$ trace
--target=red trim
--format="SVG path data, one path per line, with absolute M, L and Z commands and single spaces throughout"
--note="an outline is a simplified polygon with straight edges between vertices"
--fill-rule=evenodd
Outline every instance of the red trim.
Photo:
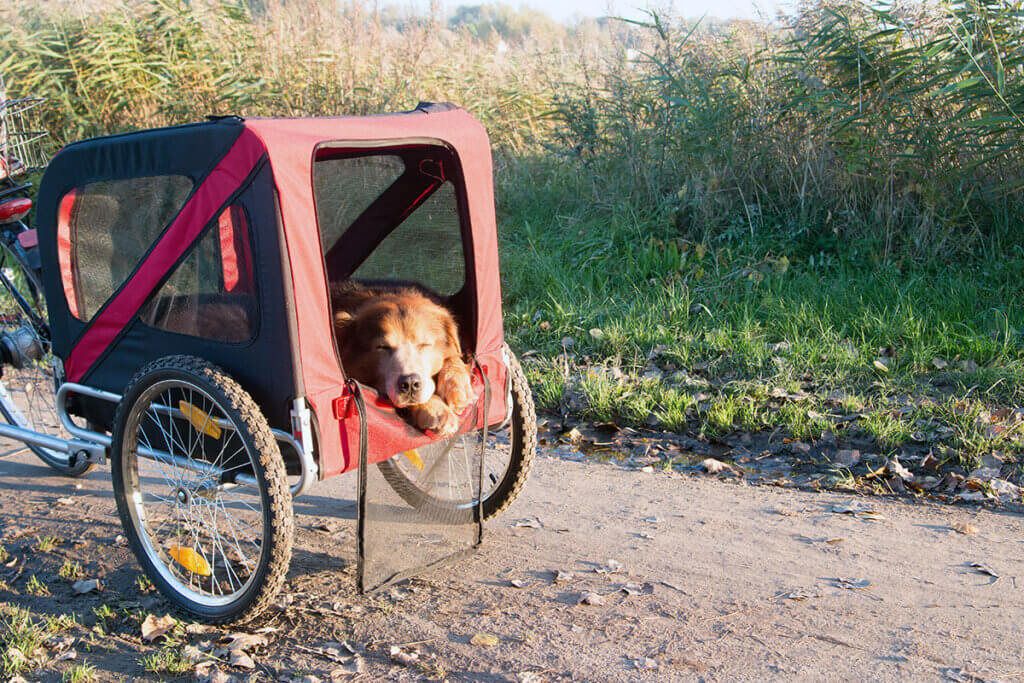
M 77 318 L 81 318 L 74 284 L 70 229 L 70 225 L 76 198 L 76 190 L 71 190 L 62 197 L 59 206 L 57 232 L 58 262 L 62 285 L 70 313 Z
M 218 219 L 218 228 L 221 253 L 222 269 L 225 291 L 230 292 L 234 291 L 239 281 L 238 261 L 235 250 L 235 231 L 231 206 L 222 212 Z
M 80 381 L 135 315 L 159 283 L 194 241 L 203 228 L 216 218 L 217 213 L 252 171 L 265 149 L 258 137 L 245 129 L 229 151 L 202 182 L 157 243 L 127 282 L 96 316 L 71 351 L 65 365 L 68 379 L 75 382 Z

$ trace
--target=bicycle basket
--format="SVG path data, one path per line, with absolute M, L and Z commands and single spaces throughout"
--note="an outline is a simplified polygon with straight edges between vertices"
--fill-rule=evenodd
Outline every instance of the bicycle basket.
M 45 98 L 27 97 L 18 99 L 0 101 L 0 180 L 18 175 L 30 170 L 44 167 L 47 160 L 38 141 L 46 136 L 47 132 L 36 125 L 34 119 L 35 109 Z

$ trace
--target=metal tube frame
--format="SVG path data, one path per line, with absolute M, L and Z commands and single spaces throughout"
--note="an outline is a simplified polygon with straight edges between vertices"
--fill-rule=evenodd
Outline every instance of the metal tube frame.
M 93 462 L 104 463 L 112 440 L 110 435 L 81 427 L 75 424 L 66 409 L 67 398 L 73 393 L 114 403 L 119 403 L 123 396 L 75 383 L 68 382 L 61 385 L 56 394 L 56 409 L 62 425 L 73 438 L 63 439 L 18 426 L 0 423 L 0 437 L 10 438 L 53 451 L 49 455 L 58 460 L 64 459 L 69 465 L 73 456 L 84 457 Z M 290 434 L 281 430 L 271 429 L 276 441 L 292 447 L 297 453 L 301 469 L 298 480 L 291 487 L 293 498 L 306 492 L 317 478 L 318 468 L 312 456 L 312 440 L 308 430 L 303 430 L 301 436 L 303 444 Z M 137 449 L 138 455 L 150 459 L 170 462 L 179 467 L 200 473 L 220 477 L 221 469 L 208 464 L 157 450 L 141 447 Z M 305 426 L 310 424 L 309 411 L 303 399 L 296 399 L 293 409 L 293 423 Z M 257 483 L 254 476 L 247 474 L 234 475 L 234 483 L 253 486 Z M 219 426 L 225 429 L 235 429 L 229 421 L 218 420 Z M 169 407 L 161 408 L 177 416 L 181 416 L 180 410 Z

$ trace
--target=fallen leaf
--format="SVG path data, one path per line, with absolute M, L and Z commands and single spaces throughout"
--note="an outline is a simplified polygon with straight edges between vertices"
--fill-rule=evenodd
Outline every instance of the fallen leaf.
M 941 358 L 936 357 L 932 360 L 932 364 L 936 369 L 941 370 L 946 369 L 949 365 L 947 361 Z
M 706 472 L 710 474 L 715 474 L 725 472 L 732 472 L 735 470 L 729 465 L 713 458 L 707 458 L 700 463 L 700 467 Z
M 877 370 L 882 373 L 888 373 L 890 369 L 888 365 L 892 362 L 890 358 L 878 358 L 873 361 L 873 367 Z
M 885 516 L 879 513 L 872 511 L 860 513 L 857 515 L 857 517 L 866 521 L 882 521 L 887 520 Z
M 593 328 L 589 330 L 589 333 L 594 339 L 599 340 L 605 337 L 604 331 L 599 328 Z
M 74 645 L 75 639 L 72 635 L 65 635 L 59 636 L 54 636 L 48 639 L 44 643 L 45 647 L 51 650 L 62 651 Z
M 900 463 L 897 458 L 891 458 L 886 463 L 886 467 L 889 473 L 904 480 L 908 480 L 913 478 L 912 473 Z
M 825 544 L 833 545 L 841 543 L 846 540 L 843 538 L 838 537 L 834 538 L 829 538 L 824 541 Z
M 796 601 L 803 601 L 812 598 L 820 597 L 818 594 L 808 592 L 808 591 L 799 590 L 784 595 L 785 599 Z
M 266 646 L 269 641 L 265 635 L 241 633 L 237 632 L 225 636 L 218 641 L 218 645 L 227 651 L 236 650 L 247 650 L 258 647 Z
M 499 645 L 499 639 L 496 635 L 490 634 L 481 634 L 479 633 L 472 636 L 469 642 L 473 645 L 481 647 L 493 647 Z
M 162 617 L 158 618 L 152 614 L 148 614 L 141 626 L 141 631 L 142 639 L 147 642 L 151 642 L 157 638 L 164 635 L 173 629 L 177 622 L 175 618 L 167 614 Z
M 521 528 L 528 528 L 539 529 L 543 527 L 542 522 L 536 518 L 527 518 L 514 521 L 511 525 L 512 527 Z
M 980 573 L 993 577 L 997 579 L 1001 577 L 997 572 L 987 565 L 981 562 L 971 562 L 969 567 L 973 568 Z
M 332 680 L 336 680 L 346 676 L 359 674 L 363 672 L 363 668 L 362 659 L 359 657 L 353 657 L 352 661 L 341 665 L 342 666 L 332 670 L 329 674 Z
M 969 535 L 978 534 L 978 529 L 972 525 L 966 522 L 955 522 L 950 528 L 955 531 L 962 534 Z
M 577 604 L 581 604 L 594 606 L 604 605 L 604 598 L 596 593 L 586 592 L 579 597 Z
M 633 661 L 634 667 L 639 670 L 656 670 L 658 667 L 658 661 L 650 657 L 646 657 L 641 659 L 637 659 Z
M 405 665 L 410 666 L 416 664 L 419 659 L 419 651 L 414 648 L 409 649 L 396 646 L 391 646 L 389 650 L 389 655 L 392 660 Z

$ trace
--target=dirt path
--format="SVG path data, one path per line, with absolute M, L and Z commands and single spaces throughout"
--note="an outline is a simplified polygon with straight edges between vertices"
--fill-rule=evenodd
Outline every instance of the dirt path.
M 458 680 L 732 680 L 787 679 L 840 680 L 973 679 L 1024 680 L 1024 573 L 1018 578 L 1024 553 L 1024 519 L 1019 515 L 874 498 L 855 499 L 878 515 L 838 514 L 830 510 L 851 500 L 850 496 L 806 492 L 541 457 L 524 495 L 506 514 L 488 525 L 484 550 L 471 559 L 413 582 L 412 587 L 364 599 L 353 593 L 354 476 L 326 481 L 295 503 L 300 529 L 288 589 L 292 605 L 257 624 L 274 628 L 269 646 L 252 652 L 259 681 L 310 675 L 326 680 L 340 665 L 302 649 L 345 639 L 362 651 L 363 679 L 408 680 L 432 676 Z M 136 586 L 137 566 L 128 551 L 114 541 L 120 531 L 105 468 L 76 482 L 53 476 L 24 452 L 0 459 L 0 535 L 21 569 L 7 569 L 0 600 L 29 609 L 36 616 L 76 613 L 77 661 L 46 664 L 23 675 L 30 679 L 55 680 L 72 665 L 88 661 L 102 680 L 147 676 L 138 660 L 158 649 L 139 640 L 138 620 L 147 612 L 163 614 L 163 601 Z M 105 581 L 103 593 L 77 598 L 57 572 L 66 558 L 80 561 L 87 575 Z M 407 666 L 389 660 L 390 645 L 411 643 L 420 660 Z M 99 635 L 94 610 L 104 604 L 117 611 Z M 50 588 L 51 596 L 31 596 L 26 584 L 33 574 Z M 499 643 L 491 648 L 469 643 L 473 634 L 496 634 Z M 602 574 L 592 571 L 612 558 L 622 564 L 619 573 Z M 603 595 L 602 605 L 576 605 L 585 591 Z M 37 550 L 38 539 L 50 535 L 61 539 L 51 551 Z M 1001 574 L 997 580 L 968 566 L 977 560 Z M 962 534 L 950 529 L 957 522 L 972 525 L 978 533 Z M 566 583 L 552 581 L 556 568 L 574 574 Z M 538 518 L 542 527 L 512 526 L 522 518 Z M 627 583 L 639 585 L 640 594 L 628 595 L 619 589 Z M 201 645 L 219 634 L 182 637 Z M 513 578 L 527 582 L 525 589 L 510 586 Z

